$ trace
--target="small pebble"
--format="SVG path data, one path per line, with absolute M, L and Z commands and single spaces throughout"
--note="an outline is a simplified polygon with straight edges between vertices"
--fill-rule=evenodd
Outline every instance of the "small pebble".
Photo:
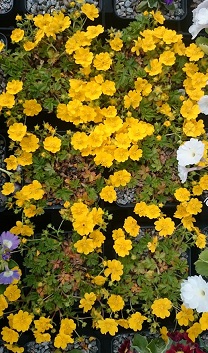
M 143 1 L 141 0 L 125 0 L 127 1 L 114 0 L 115 2 L 115 11 L 118 16 L 122 18 L 134 19 L 138 14 L 139 12 L 137 9 L 138 5 Z M 162 10 L 163 14 L 166 19 L 178 20 L 182 19 L 185 14 L 185 12 L 183 8 L 183 4 L 182 0 L 174 0 L 175 8 L 174 12 L 171 10 L 169 11 L 164 8 Z
M 33 14 L 33 15 L 49 13 L 52 14 L 54 10 L 55 11 L 59 11 L 64 10 L 68 13 L 70 13 L 77 9 L 81 8 L 81 3 L 78 2 L 73 0 L 26 0 L 26 7 L 27 11 Z M 96 7 L 100 7 L 101 3 L 101 0 L 96 1 L 90 0 L 86 0 L 86 3 L 95 4 Z M 75 7 L 70 5 L 70 3 L 74 3 L 75 2 L 76 3 Z
M 0 3 L 0 14 L 4 14 L 8 12 L 12 9 L 13 5 L 13 0 L 1 0 Z

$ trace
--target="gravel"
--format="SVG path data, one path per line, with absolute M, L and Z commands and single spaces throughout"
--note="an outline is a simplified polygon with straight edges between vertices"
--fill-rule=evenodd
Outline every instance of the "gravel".
M 115 188 L 116 193 L 117 197 L 116 203 L 119 205 L 124 206 L 126 206 L 130 204 L 135 203 L 135 197 L 136 189 L 134 188 L 129 188 L 126 187 L 122 188 Z
M 40 14 L 50 13 L 50 15 L 53 11 L 57 11 L 64 10 L 69 13 L 81 7 L 81 4 L 76 0 L 25 0 L 26 2 L 26 7 L 27 11 L 35 15 Z M 88 0 L 86 0 L 87 3 L 94 4 L 97 6 L 100 4 L 98 1 Z M 75 7 L 71 5 L 73 4 L 71 3 L 75 3 Z
M 139 5 L 142 0 L 114 0 L 115 2 L 115 11 L 118 16 L 122 18 L 126 18 L 131 19 L 135 18 L 139 11 L 137 10 L 137 6 Z M 183 18 L 185 14 L 185 13 L 182 0 L 175 0 L 174 2 L 175 6 L 175 10 L 169 10 L 171 11 L 166 10 L 162 10 L 163 13 L 165 18 L 169 20 L 179 20 Z
M 71 351 L 73 349 L 80 349 L 82 353 L 98 353 L 99 351 L 99 344 L 97 339 L 93 337 L 90 337 L 84 336 L 82 341 L 78 341 L 73 344 L 68 344 L 66 349 L 62 350 L 63 353 L 67 353 Z M 50 342 L 46 342 L 39 344 L 38 345 L 35 341 L 31 341 L 25 345 L 25 352 L 28 353 L 51 353 L 59 351 L 53 346 L 54 345 Z
M 5 14 L 11 10 L 13 6 L 13 0 L 1 0 L 0 3 L 0 14 Z

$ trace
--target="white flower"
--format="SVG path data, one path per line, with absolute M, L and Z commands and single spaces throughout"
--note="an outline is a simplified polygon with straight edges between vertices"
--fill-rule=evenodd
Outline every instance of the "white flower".
M 207 114 L 208 116 L 208 95 L 205 95 L 199 99 L 198 103 L 201 113 Z
M 178 166 L 178 173 L 182 183 L 186 183 L 185 182 L 187 179 L 188 174 L 189 170 L 189 169 L 183 166 L 179 165 Z
M 183 280 L 181 286 L 181 298 L 184 304 L 187 308 L 195 309 L 199 313 L 204 312 L 208 312 L 208 283 L 200 276 L 189 276 L 187 280 Z
M 197 139 L 191 138 L 190 141 L 187 141 L 178 148 L 177 152 L 177 156 L 178 164 L 183 167 L 188 166 L 186 165 L 194 164 L 198 163 L 201 159 L 203 155 L 204 151 L 204 147 L 205 147 L 203 143 Z
M 208 0 L 205 0 L 197 6 L 197 8 L 193 10 L 193 23 L 189 28 L 189 32 L 192 36 L 192 39 L 194 39 L 202 29 L 208 28 Z

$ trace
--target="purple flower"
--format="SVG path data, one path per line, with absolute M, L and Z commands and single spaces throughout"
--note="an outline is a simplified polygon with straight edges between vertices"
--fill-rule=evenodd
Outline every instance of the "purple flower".
M 0 244 L 6 249 L 13 250 L 17 248 L 20 242 L 19 238 L 15 235 L 9 232 L 3 232 L 0 237 Z
M 165 0 L 165 2 L 167 5 L 171 5 L 172 4 L 174 0 Z
M 6 252 L 2 254 L 2 258 L 4 261 L 8 261 L 10 259 L 11 255 L 9 251 Z
M 19 280 L 20 276 L 19 272 L 17 271 L 19 270 L 15 270 L 7 269 L 5 271 L 0 273 L 0 284 L 11 284 L 15 279 L 18 280 Z

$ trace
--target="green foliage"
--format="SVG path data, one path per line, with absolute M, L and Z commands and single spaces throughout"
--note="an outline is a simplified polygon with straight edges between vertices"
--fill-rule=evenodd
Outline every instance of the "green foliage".
M 195 263 L 195 268 L 197 273 L 203 276 L 208 276 L 208 249 L 206 249 L 200 252 L 202 253 L 199 254 L 199 258 Z
M 135 334 L 133 340 L 131 348 L 136 350 L 136 352 L 143 353 L 165 353 L 171 346 L 171 344 L 172 340 L 168 340 L 168 341 L 166 344 L 162 338 L 147 339 L 146 337 L 139 334 Z

